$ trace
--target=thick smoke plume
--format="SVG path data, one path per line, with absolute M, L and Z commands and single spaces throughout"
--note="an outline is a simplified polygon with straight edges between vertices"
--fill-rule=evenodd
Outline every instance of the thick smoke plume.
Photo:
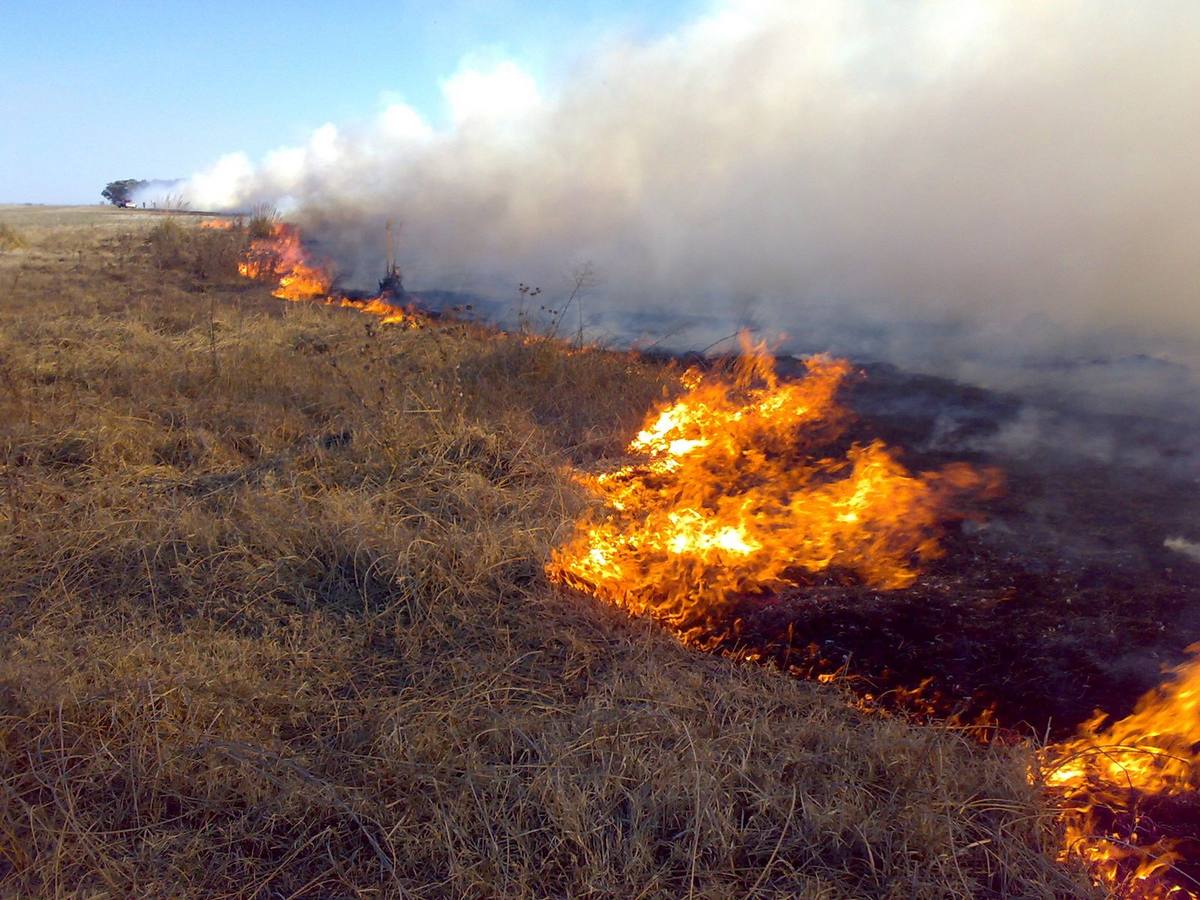
M 1200 5 L 1191 0 L 1116 2 L 793 0 L 732 0 L 665 39 L 643 46 L 603 41 L 564 83 L 542 88 L 514 62 L 486 71 L 462 70 L 444 84 L 450 124 L 434 127 L 406 105 L 391 106 L 367 127 L 320 127 L 305 146 L 277 151 L 257 164 L 235 154 L 189 180 L 185 190 L 195 208 L 243 208 L 260 200 L 295 206 L 349 278 L 365 282 L 380 272 L 385 219 L 403 222 L 402 256 L 410 283 L 512 298 L 518 282 L 539 284 L 553 299 L 586 260 L 599 283 L 585 299 L 588 320 L 665 333 L 676 319 L 706 316 L 712 336 L 739 318 L 788 333 L 798 349 L 825 347 L 997 382 L 1001 356 L 1030 383 L 1046 379 L 1045 360 L 1120 358 L 1125 369 L 1085 373 L 1084 380 L 1143 378 L 1137 353 L 1170 362 L 1172 392 L 1196 382 L 1174 364 L 1195 364 L 1200 328 Z

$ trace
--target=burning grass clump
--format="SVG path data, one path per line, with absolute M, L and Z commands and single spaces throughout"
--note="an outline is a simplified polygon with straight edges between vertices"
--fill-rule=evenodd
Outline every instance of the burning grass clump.
M 119 239 L 83 259 L 83 271 L 32 265 L 0 303 L 0 357 L 10 389 L 0 393 L 0 891 L 10 895 L 479 896 L 1076 896 L 1087 891 L 1053 860 L 1054 828 L 1025 774 L 1031 761 L 1024 749 L 980 748 L 958 733 L 855 712 L 841 691 L 690 651 L 648 624 L 546 584 L 541 568 L 584 501 L 563 468 L 571 456 L 616 448 L 672 376 L 623 355 L 534 344 L 453 324 L 417 331 L 377 328 L 357 314 L 215 287 L 197 311 L 185 269 L 163 268 Z M 115 264 L 130 270 L 121 282 L 101 278 Z
M 553 579 L 583 589 L 638 614 L 650 614 L 696 645 L 713 647 L 729 636 L 734 598 L 748 594 L 773 595 L 795 585 L 808 585 L 831 568 L 848 571 L 872 587 L 885 590 L 910 586 L 917 578 L 916 565 L 938 557 L 942 521 L 951 517 L 957 496 L 981 493 L 990 478 L 962 464 L 937 472 L 911 473 L 882 441 L 853 446 L 840 458 L 832 450 L 850 412 L 838 403 L 837 392 L 852 368 L 847 361 L 823 357 L 809 359 L 805 377 L 781 382 L 766 351 L 748 346 L 731 376 L 691 369 L 682 376 L 688 393 L 650 413 L 627 450 L 635 461 L 580 480 L 605 504 L 605 512 L 583 516 L 572 539 L 554 552 L 548 571 Z

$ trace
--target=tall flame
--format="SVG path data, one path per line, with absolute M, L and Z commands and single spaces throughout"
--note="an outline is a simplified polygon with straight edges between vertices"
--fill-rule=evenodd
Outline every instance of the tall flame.
M 295 302 L 307 301 L 354 309 L 379 318 L 383 324 L 402 324 L 412 327 L 418 324 L 418 314 L 389 303 L 382 294 L 366 299 L 353 298 L 331 292 L 333 280 L 332 274 L 324 267 L 311 261 L 303 244 L 300 229 L 287 223 L 275 223 L 269 237 L 253 239 L 238 266 L 240 275 L 253 279 L 278 279 L 272 294 L 278 298 Z
M 1060 799 L 1065 837 L 1062 858 L 1082 858 L 1097 881 L 1128 897 L 1200 897 L 1200 882 L 1177 864 L 1190 860 L 1194 866 L 1200 847 L 1196 827 L 1200 810 L 1200 654 L 1175 669 L 1166 683 L 1142 697 L 1131 715 L 1102 728 L 1106 715 L 1099 714 L 1082 728 L 1078 738 L 1046 747 L 1042 754 L 1046 785 Z M 1181 817 L 1191 821 L 1190 835 L 1177 833 L 1181 810 L 1191 810 Z
M 939 472 L 912 474 L 882 442 L 852 446 L 840 456 L 821 455 L 847 425 L 849 414 L 836 401 L 836 393 L 852 369 L 847 362 L 822 356 L 808 360 L 806 378 L 780 382 L 763 347 L 747 348 L 731 378 L 692 370 L 683 375 L 686 394 L 652 414 L 627 449 L 638 459 L 616 470 L 580 479 L 603 503 L 603 511 L 585 517 L 567 544 L 554 552 L 547 570 L 551 578 L 585 590 L 638 614 L 649 614 L 675 628 L 686 639 L 703 642 L 721 633 L 729 601 L 736 596 L 768 592 L 804 583 L 811 575 L 833 568 L 855 573 L 866 583 L 887 590 L 912 584 L 921 562 L 939 556 L 938 536 L 953 495 L 986 489 L 995 477 L 958 464 Z

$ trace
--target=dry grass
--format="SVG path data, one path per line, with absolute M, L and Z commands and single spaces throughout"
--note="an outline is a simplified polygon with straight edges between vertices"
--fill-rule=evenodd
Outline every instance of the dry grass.
M 275 227 L 280 220 L 277 209 L 272 205 L 267 203 L 261 203 L 255 205 L 250 212 L 250 216 L 246 226 L 250 239 L 261 239 L 270 238 L 274 233 Z
M 838 688 L 802 683 L 761 668 L 701 655 L 591 599 L 552 590 L 540 572 L 548 550 L 581 506 L 563 464 L 612 452 L 669 381 L 668 373 L 625 356 L 494 336 L 458 325 L 417 332 L 381 328 L 357 313 L 276 302 L 262 286 L 157 264 L 154 245 L 120 218 L 111 225 L 44 228 L 23 255 L 0 257 L 0 888 L 22 896 L 798 896 L 817 897 L 1076 896 L 1080 886 L 1051 861 L 1049 823 L 1025 777 L 1026 751 L 976 748 L 957 733 L 854 712 Z
M 0 252 L 19 249 L 23 249 L 27 245 L 26 241 L 19 230 L 7 223 L 0 222 Z
M 226 231 L 197 228 L 195 223 L 183 221 L 177 218 L 164 218 L 148 230 L 146 238 L 153 264 L 159 269 L 179 269 L 191 274 L 198 282 L 227 281 L 234 270 L 249 239 L 242 228 Z

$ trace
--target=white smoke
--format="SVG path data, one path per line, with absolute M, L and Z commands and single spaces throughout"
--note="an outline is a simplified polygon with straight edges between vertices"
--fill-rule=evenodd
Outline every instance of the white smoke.
M 1200 563 L 1200 543 L 1194 542 L 1181 537 L 1168 537 L 1163 544 L 1168 548 L 1182 554 L 1194 562 Z
M 514 61 L 489 69 L 467 67 L 443 83 L 449 124 L 437 128 L 406 105 L 391 106 L 366 128 L 320 127 L 305 146 L 278 150 L 257 163 L 233 154 L 189 180 L 185 190 L 195 208 L 243 208 L 260 200 L 294 207 L 315 226 L 344 270 L 363 276 L 379 271 L 384 219 L 403 221 L 403 261 L 417 284 L 509 293 L 520 280 L 558 291 L 566 274 L 587 259 L 605 287 L 590 299 L 589 316 L 656 309 L 665 315 L 702 312 L 732 318 L 750 308 L 756 320 L 808 343 L 832 343 L 899 360 L 960 369 L 994 350 L 1065 353 L 1084 346 L 1114 353 L 1148 352 L 1190 362 L 1200 337 L 1200 5 L 1192 0 L 913 0 L 730 0 L 675 34 L 645 46 L 604 44 L 562 84 L 540 86 Z

